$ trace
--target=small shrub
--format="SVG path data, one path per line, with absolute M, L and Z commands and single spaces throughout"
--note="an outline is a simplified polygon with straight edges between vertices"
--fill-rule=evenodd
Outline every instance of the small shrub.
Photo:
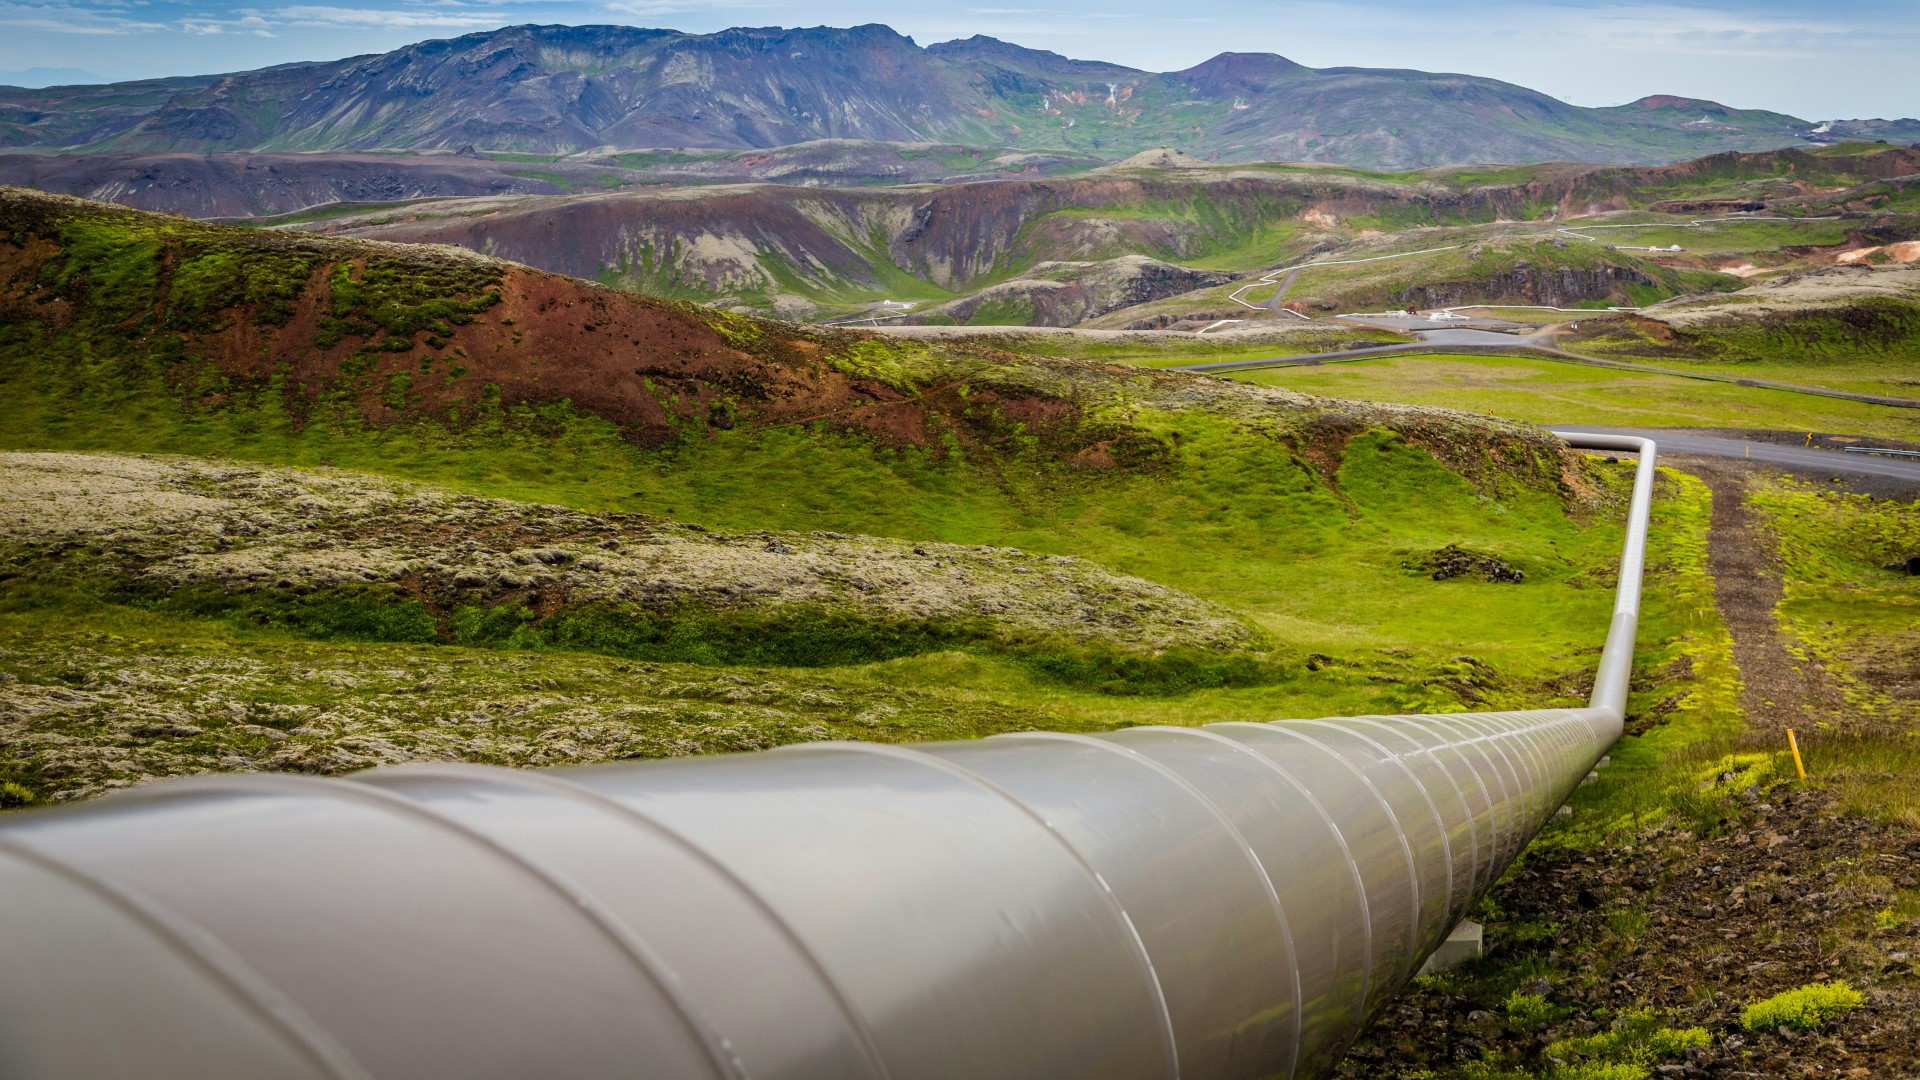
M 1623 1014 L 1606 1030 L 1590 1035 L 1560 1040 L 1546 1048 L 1547 1057 L 1566 1060 L 1587 1059 L 1604 1062 L 1650 1065 L 1662 1059 L 1678 1057 L 1687 1049 L 1711 1045 L 1711 1037 L 1705 1029 L 1696 1027 L 1679 1029 L 1668 1026 L 1664 1017 L 1651 1010 L 1635 1010 Z
M 1529 1029 L 1549 1022 L 1557 1016 L 1558 1010 L 1542 995 L 1515 990 L 1506 1000 L 1504 1007 L 1508 1024 L 1517 1029 Z
M 1709 768 L 1700 771 L 1697 775 L 1703 794 L 1722 797 L 1732 796 L 1752 786 L 1765 791 L 1776 778 L 1780 755 L 1765 753 L 1739 753 L 1724 756 Z
M 1607 1062 L 1596 1061 L 1555 1068 L 1548 1074 L 1548 1080 L 1646 1080 L 1651 1074 L 1646 1066 L 1625 1062 Z
M 1816 983 L 1779 994 L 1748 1006 L 1742 1016 L 1742 1025 L 1750 1032 L 1772 1031 L 1785 1027 L 1802 1032 L 1808 1032 L 1864 1003 L 1862 995 L 1844 981 L 1835 980 L 1827 983 Z
M 1463 548 L 1455 544 L 1449 544 L 1434 551 L 1409 557 L 1402 562 L 1402 568 L 1429 577 L 1436 582 L 1458 577 L 1468 577 L 1487 582 L 1519 583 L 1524 580 L 1524 572 L 1511 566 L 1497 556 L 1489 553 Z
M 0 809 L 12 809 L 26 806 L 36 801 L 36 795 L 31 789 L 11 781 L 0 782 Z

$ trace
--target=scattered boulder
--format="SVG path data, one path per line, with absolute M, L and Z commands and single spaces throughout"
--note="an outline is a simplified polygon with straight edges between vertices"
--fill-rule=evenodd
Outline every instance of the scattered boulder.
M 1407 559 L 1402 564 L 1405 569 L 1428 574 L 1435 582 L 1463 576 L 1490 582 L 1518 583 L 1524 580 L 1524 572 L 1492 554 L 1463 548 L 1455 544 L 1450 544 L 1437 550 Z

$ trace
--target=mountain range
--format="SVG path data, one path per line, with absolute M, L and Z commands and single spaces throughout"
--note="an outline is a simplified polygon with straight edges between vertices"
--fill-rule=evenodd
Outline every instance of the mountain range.
M 1302 160 L 1392 169 L 1493 161 L 1666 162 L 1718 151 L 1817 145 L 1851 138 L 1918 139 L 1920 120 L 1810 122 L 1790 115 L 1660 95 L 1612 108 L 1584 108 L 1502 81 L 1461 74 L 1345 67 L 1312 69 L 1273 54 L 1229 52 L 1181 72 L 1159 73 L 1065 57 L 980 36 L 925 47 L 881 24 L 845 28 L 738 28 L 705 35 L 621 26 L 523 25 L 330 62 L 289 64 L 249 72 L 84 86 L 0 89 L 0 147 L 40 153 L 402 151 L 546 155 L 659 148 L 752 150 L 834 139 L 1057 151 L 1115 160 L 1160 145 L 1218 161 Z

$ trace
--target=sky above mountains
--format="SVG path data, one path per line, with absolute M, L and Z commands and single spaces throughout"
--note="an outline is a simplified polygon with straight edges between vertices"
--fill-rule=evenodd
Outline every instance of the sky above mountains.
M 888 24 L 922 44 L 983 33 L 1022 45 L 1158 71 L 1179 70 L 1223 51 L 1277 52 L 1308 66 L 1402 67 L 1499 77 L 1586 106 L 1614 105 L 1653 93 L 1709 98 L 1739 107 L 1772 109 L 1811 119 L 1920 116 L 1920 86 L 1910 60 L 1920 53 L 1920 5 L 1910 0 L 1677 0 L 1668 4 L 1583 0 L 1455 0 L 1217 0 L 1204 4 L 1170 4 L 1163 0 L 1103 0 L 1095 7 L 1065 8 L 1016 0 L 340 0 L 336 5 L 172 0 L 0 0 L 0 82 L 101 81 L 243 70 L 292 61 L 333 59 L 518 23 L 620 23 L 706 32 L 733 26 Z

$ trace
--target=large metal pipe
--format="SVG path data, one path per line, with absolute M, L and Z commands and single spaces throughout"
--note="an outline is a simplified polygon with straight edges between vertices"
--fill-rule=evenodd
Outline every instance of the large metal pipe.
M 160 783 L 69 809 L 12 815 L 0 827 L 0 1074 L 9 1077 L 653 1077 L 657 1078 L 1306 1077 L 1325 1075 L 1376 1007 L 1407 979 L 1621 734 L 1655 457 L 1651 442 L 1616 436 L 1568 436 L 1576 446 L 1640 451 L 1615 613 L 1589 708 L 1135 728 L 1098 736 L 1023 734 L 911 747 L 824 742 L 759 753 L 538 772 L 455 765 L 400 766 L 333 781 L 282 775 L 211 776 Z

